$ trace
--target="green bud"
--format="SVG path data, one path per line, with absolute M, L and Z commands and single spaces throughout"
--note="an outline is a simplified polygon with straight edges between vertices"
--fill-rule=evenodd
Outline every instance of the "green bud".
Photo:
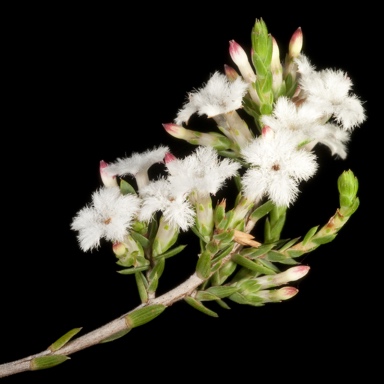
M 356 178 L 351 170 L 342 172 L 338 180 L 338 188 L 340 196 L 340 208 L 347 208 L 351 207 L 354 203 L 357 194 L 358 188 L 358 179 Z

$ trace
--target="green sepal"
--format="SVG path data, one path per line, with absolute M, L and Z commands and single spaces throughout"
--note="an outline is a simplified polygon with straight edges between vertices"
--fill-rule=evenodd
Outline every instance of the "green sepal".
M 217 302 L 216 303 L 222 307 L 223 308 L 228 310 L 231 309 L 229 305 L 224 301 L 220 299 L 215 301 Z
M 246 96 L 245 96 L 242 103 L 244 111 L 249 115 L 254 118 L 256 124 L 259 131 L 260 133 L 261 131 L 259 121 L 260 115 L 261 115 L 259 107 L 250 97 Z
M 232 275 L 235 270 L 236 270 L 237 266 L 237 264 L 231 260 L 226 263 L 226 264 L 213 274 L 211 278 L 213 286 L 214 285 L 220 285 L 224 283 L 230 275 Z
M 310 241 L 317 231 L 319 226 L 314 226 L 316 227 L 311 228 L 306 234 L 303 240 L 302 241 L 303 246 L 304 246 Z
M 148 228 L 148 238 L 151 243 L 153 242 L 156 236 L 158 229 L 158 221 L 155 215 L 149 223 Z
M 149 246 L 150 242 L 148 238 L 142 235 L 137 232 L 133 231 L 130 231 L 130 234 L 135 241 L 143 247 L 146 248 Z
M 300 250 L 290 249 L 285 252 L 287 253 L 289 257 L 294 258 L 295 258 L 299 257 L 308 252 L 310 251 L 306 250 L 307 251 Z
M 276 265 L 269 261 L 262 258 L 260 258 L 255 261 L 255 262 L 259 264 L 260 268 L 260 270 L 263 270 L 262 274 L 269 275 L 275 274 L 280 272 L 279 268 Z
M 136 192 L 134 188 L 126 181 L 122 179 L 120 181 L 120 190 L 122 194 L 123 195 L 132 194 L 136 194 Z
M 340 212 L 343 216 L 348 217 L 352 215 L 357 209 L 358 208 L 360 203 L 359 198 L 356 197 L 351 206 L 349 207 L 342 207 L 340 208 Z
M 298 264 L 298 262 L 297 262 L 288 256 L 276 251 L 269 251 L 266 257 L 267 260 L 271 262 L 278 262 L 283 264 L 292 265 Z
M 217 204 L 214 210 L 214 221 L 216 227 L 225 217 L 225 204 L 221 203 L 220 203 L 218 204 Z
M 212 286 L 205 291 L 211 294 L 212 294 L 221 299 L 229 296 L 235 292 L 238 291 L 239 288 L 238 287 L 226 286 Z
M 234 230 L 227 230 L 213 236 L 213 239 L 217 241 L 218 242 L 228 243 L 232 241 L 234 237 Z
M 172 257 L 176 255 L 182 251 L 184 250 L 184 248 L 188 245 L 180 245 L 162 254 L 158 255 L 155 257 L 154 258 L 156 261 L 158 258 L 162 258 L 166 259 Z
M 216 263 L 224 258 L 231 253 L 232 250 L 235 245 L 235 243 L 234 243 L 227 246 L 217 254 L 216 254 L 212 260 L 212 264 L 213 263 L 217 264 Z
M 101 343 L 105 343 L 113 341 L 120 338 L 124 336 L 132 330 L 129 328 L 120 331 L 112 335 L 101 341 L 99 342 Z
M 257 221 L 266 215 L 273 209 L 274 205 L 274 203 L 270 200 L 268 200 L 268 201 L 257 208 L 251 213 L 250 218 L 251 220 L 256 222 Z
M 54 352 L 60 349 L 78 333 L 81 331 L 82 327 L 78 328 L 75 328 L 69 331 L 65 334 L 62 336 L 48 347 L 52 352 Z
M 312 238 L 312 243 L 316 244 L 317 245 L 322 245 L 330 242 L 334 240 L 337 235 L 338 234 L 332 234 L 330 235 L 317 238 Z
M 52 355 L 50 356 L 44 356 L 33 358 L 30 363 L 30 369 L 33 371 L 45 369 L 53 367 L 58 365 L 71 358 L 65 355 Z
M 195 299 L 198 301 L 213 301 L 218 299 L 220 298 L 210 292 L 204 291 L 198 291 L 196 294 Z
M 246 248 L 244 248 L 240 253 L 240 255 L 248 258 L 249 259 L 255 259 L 266 254 L 268 252 L 276 245 L 274 244 L 264 244 L 257 248 L 252 247 Z
M 137 272 L 136 274 L 135 272 L 135 277 L 136 283 L 138 290 L 139 295 L 142 303 L 146 303 L 148 300 L 148 283 L 145 277 L 142 272 Z
M 267 269 L 262 265 L 259 263 L 255 261 L 250 260 L 244 257 L 239 254 L 236 254 L 232 256 L 232 261 L 236 262 L 239 265 L 252 271 L 253 271 L 265 274 Z M 274 274 L 273 270 L 272 273 L 267 273 L 270 274 Z
M 159 258 L 161 259 L 157 259 L 155 264 L 149 275 L 148 280 L 149 281 L 148 290 L 150 292 L 155 292 L 158 286 L 159 280 L 164 270 L 165 266 L 165 262 L 164 258 Z
M 139 272 L 144 271 L 149 269 L 149 265 L 145 266 L 137 267 L 133 268 L 129 268 L 117 271 L 119 273 L 125 275 L 133 274 Z
M 197 262 L 196 268 L 196 272 L 199 277 L 203 279 L 204 279 L 208 278 L 211 272 L 211 254 L 208 252 L 203 252 L 200 256 Z
M 297 243 L 300 238 L 301 237 L 298 237 L 287 241 L 279 248 L 279 252 L 283 252 Z
M 291 72 L 290 74 L 289 72 L 284 81 L 285 83 L 286 91 L 286 95 L 288 98 L 292 98 L 297 88 L 297 83 L 293 78 Z
M 204 306 L 201 302 L 189 296 L 188 296 L 184 298 L 185 302 L 187 303 L 194 308 L 209 316 L 214 317 L 218 317 L 218 314 Z
M 155 318 L 161 314 L 167 307 L 161 304 L 154 304 L 135 310 L 131 313 L 125 316 L 125 320 L 128 328 L 132 329 L 147 323 Z
M 261 298 L 251 295 L 243 295 L 237 292 L 235 293 L 229 297 L 229 299 L 239 304 L 242 304 L 254 306 L 263 306 L 264 304 Z
M 210 241 L 206 246 L 206 250 L 212 254 L 213 255 L 217 253 L 219 249 L 218 245 L 216 241 Z
M 202 235 L 196 227 L 195 225 L 191 227 L 191 229 L 193 232 L 199 239 L 205 243 L 207 243 L 207 241 L 206 237 Z

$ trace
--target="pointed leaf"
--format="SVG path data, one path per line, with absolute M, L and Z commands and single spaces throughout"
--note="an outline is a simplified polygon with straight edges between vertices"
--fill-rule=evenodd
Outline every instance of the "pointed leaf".
M 148 300 L 148 293 L 147 289 L 148 287 L 148 283 L 142 272 L 137 272 L 136 274 L 135 272 L 135 277 L 136 283 L 138 290 L 139 295 L 142 303 L 146 303 Z
M 304 246 L 310 241 L 317 231 L 317 230 L 319 226 L 314 226 L 316 227 L 311 228 L 306 234 L 302 242 L 303 246 Z
M 52 355 L 50 356 L 45 356 L 33 358 L 30 363 L 30 368 L 32 371 L 45 369 L 53 367 L 60 364 L 69 359 L 71 359 L 67 356 L 63 355 Z
M 138 243 L 143 247 L 146 248 L 148 247 L 150 243 L 149 239 L 142 235 L 134 231 L 131 231 L 130 234 L 134 240 Z
M 214 286 L 207 289 L 206 292 L 212 294 L 221 299 L 229 296 L 235 292 L 238 291 L 239 288 L 238 287 L 228 286 Z
M 47 348 L 53 352 L 58 350 L 61 348 L 71 339 L 78 333 L 81 331 L 82 327 L 78 328 L 75 328 L 69 331 L 53 343 Z
M 317 238 L 312 238 L 312 242 L 318 245 L 320 245 L 328 243 L 334 240 L 337 235 L 338 234 L 332 234 L 330 235 Z
M 134 188 L 126 181 L 122 179 L 121 178 L 120 185 L 120 190 L 122 194 L 122 195 L 131 194 L 136 194 L 136 192 Z
M 185 301 L 194 308 L 209 316 L 214 317 L 218 317 L 218 314 L 204 306 L 201 302 L 189 296 L 188 296 L 184 298 Z
M 211 273 L 211 262 L 210 253 L 208 252 L 203 252 L 200 256 L 197 263 L 196 268 L 196 272 L 199 277 L 203 279 L 204 279 L 208 278 L 210 273 Z
M 149 322 L 161 314 L 167 307 L 161 304 L 154 304 L 135 310 L 129 314 L 125 316 L 125 320 L 128 328 L 135 328 Z
M 166 259 L 172 257 L 176 255 L 182 251 L 184 250 L 184 248 L 188 245 L 180 245 L 162 254 L 156 256 L 154 259 L 162 258 Z
M 253 211 L 251 215 L 250 214 L 250 219 L 253 221 L 257 221 L 266 215 L 273 209 L 274 205 L 274 204 L 272 201 L 268 200 L 267 202 L 263 204 Z
M 126 275 L 130 274 L 134 274 L 138 272 L 144 271 L 150 268 L 148 267 L 150 266 L 141 266 L 143 267 L 129 268 L 117 271 L 118 273 Z
M 105 343 L 113 341 L 120 338 L 124 336 L 132 330 L 129 328 L 118 332 L 103 340 L 99 343 Z

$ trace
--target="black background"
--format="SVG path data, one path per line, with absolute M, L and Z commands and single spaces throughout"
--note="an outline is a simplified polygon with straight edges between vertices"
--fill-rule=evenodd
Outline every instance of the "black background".
M 212 305 L 220 318 L 211 318 L 182 303 L 176 303 L 155 320 L 134 330 L 122 339 L 78 352 L 62 365 L 41 372 L 26 372 L 2 379 L 4 383 L 47 383 L 76 379 L 93 382 L 101 378 L 109 383 L 159 379 L 174 382 L 189 380 L 209 381 L 274 379 L 281 378 L 289 382 L 319 378 L 346 379 L 364 371 L 367 379 L 377 368 L 373 350 L 383 335 L 379 325 L 378 263 L 382 257 L 375 229 L 382 221 L 380 198 L 380 162 L 373 143 L 379 129 L 374 97 L 381 82 L 375 40 L 374 10 L 327 11 L 272 4 L 267 6 L 219 5 L 215 11 L 188 7 L 143 5 L 135 9 L 98 6 L 19 9 L 9 15 L 12 22 L 5 40 L 9 43 L 9 52 L 4 59 L 10 66 L 6 77 L 10 82 L 5 108 L 11 119 L 3 125 L 8 134 L 3 140 L 3 250 L 0 262 L 1 316 L 1 335 L 0 364 L 42 351 L 70 328 L 83 327 L 82 334 L 97 328 L 131 309 L 139 303 L 133 277 L 119 275 L 110 246 L 105 244 L 96 252 L 83 253 L 77 245 L 76 234 L 69 229 L 72 218 L 90 199 L 90 195 L 100 185 L 99 160 L 108 162 L 164 143 L 178 156 L 193 148 L 167 134 L 161 124 L 172 122 L 188 91 L 201 86 L 215 70 L 223 71 L 224 63 L 234 66 L 228 52 L 229 40 L 234 39 L 246 49 L 250 50 L 250 34 L 256 18 L 263 18 L 284 56 L 292 33 L 301 26 L 304 36 L 303 51 L 319 70 L 328 67 L 345 70 L 353 80 L 355 93 L 365 102 L 368 120 L 353 132 L 347 160 L 332 159 L 327 150 L 320 151 L 321 167 L 316 176 L 304 186 L 296 205 L 289 211 L 284 236 L 292 238 L 303 235 L 310 227 L 324 224 L 334 213 L 338 204 L 337 179 L 343 170 L 351 169 L 359 179 L 361 206 L 335 240 L 303 258 L 302 262 L 311 267 L 309 274 L 296 284 L 299 294 L 287 302 L 255 308 L 230 303 L 231 311 Z M 198 246 L 190 244 L 188 251 L 167 262 L 160 289 L 165 292 L 192 274 Z

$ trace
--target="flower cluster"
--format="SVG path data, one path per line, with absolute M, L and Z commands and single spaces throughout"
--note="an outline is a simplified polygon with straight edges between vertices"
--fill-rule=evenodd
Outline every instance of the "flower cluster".
M 176 244 L 180 231 L 192 230 L 200 240 L 201 251 L 197 259 L 196 272 L 205 290 L 203 294 L 196 291 L 186 297 L 186 301 L 209 314 L 200 301 L 206 300 L 208 289 L 214 300 L 221 300 L 223 293 L 217 289 L 226 283 L 226 296 L 236 302 L 257 305 L 283 297 L 291 297 L 296 290 L 285 288 L 278 293 L 264 292 L 267 282 L 273 282 L 273 286 L 283 285 L 281 276 L 299 276 L 292 273 L 282 272 L 280 264 L 295 264 L 298 257 L 333 239 L 336 233 L 358 206 L 356 179 L 351 174 L 343 175 L 338 187 L 342 197 L 346 190 L 353 191 L 352 196 L 340 198 L 343 219 L 337 215 L 325 229 L 310 229 L 302 242 L 281 240 L 280 236 L 285 220 L 286 211 L 298 199 L 301 184 L 314 176 L 319 166 L 315 146 L 322 145 L 328 147 L 331 155 L 343 159 L 347 157 L 347 145 L 355 128 L 360 126 L 366 119 L 363 104 L 352 91 L 352 81 L 344 71 L 331 69 L 317 70 L 302 52 L 303 36 L 300 27 L 292 35 L 286 57 L 281 61 L 277 42 L 269 32 L 263 20 L 256 20 L 252 33 L 252 50 L 249 56 L 235 40 L 229 41 L 229 54 L 235 66 L 224 65 L 224 73 L 216 71 L 202 87 L 188 93 L 186 102 L 178 111 L 173 122 L 163 124 L 164 129 L 171 135 L 195 146 L 195 150 L 183 158 L 175 158 L 169 147 L 160 145 L 143 153 L 134 153 L 129 157 L 118 159 L 113 163 L 100 162 L 100 174 L 103 186 L 93 194 L 91 204 L 79 211 L 70 226 L 77 231 L 80 247 L 85 251 L 98 248 L 102 239 L 112 242 L 118 265 L 125 268 L 118 272 L 138 275 L 138 289 L 144 304 L 153 299 L 164 267 L 164 260 L 181 252 L 185 247 Z M 203 119 L 213 119 L 217 126 L 217 132 L 204 132 L 189 126 L 193 113 Z M 238 193 L 231 206 L 227 206 L 227 199 L 218 200 L 216 196 L 231 180 L 236 184 Z M 265 216 L 265 238 L 255 240 L 251 233 L 257 222 Z M 161 163 L 164 171 L 157 179 L 150 179 L 148 172 L 153 165 Z M 300 277 L 309 268 L 298 268 Z

